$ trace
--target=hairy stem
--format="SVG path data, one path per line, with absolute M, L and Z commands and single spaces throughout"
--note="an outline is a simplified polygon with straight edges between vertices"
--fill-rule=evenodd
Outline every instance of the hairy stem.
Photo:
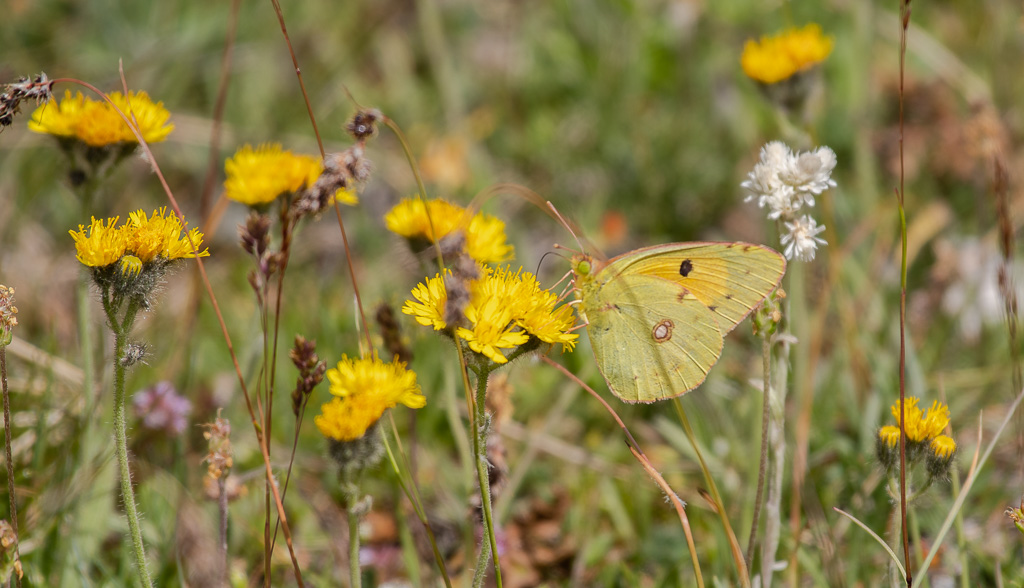
M 114 371 L 114 416 L 115 450 L 119 467 L 122 496 L 138 573 L 141 583 L 148 588 L 152 587 L 131 480 L 131 474 L 128 461 L 127 436 L 127 427 L 125 413 L 125 376 L 126 368 L 122 361 L 127 347 L 127 335 L 139 306 L 135 302 L 130 303 L 123 323 L 119 325 L 110 304 L 105 300 L 105 309 L 115 336 Z
M 752 561 L 761 511 L 768 456 L 768 436 L 770 405 L 770 377 L 771 337 L 769 333 L 765 331 L 762 335 L 763 398 L 762 409 L 762 429 L 761 448 L 756 495 L 751 528 L 746 553 L 745 560 L 749 569 L 752 565 Z
M 355 505 L 349 504 L 347 513 L 348 517 L 349 537 L 349 574 L 350 588 L 361 588 L 361 572 L 359 556 L 360 547 L 359 524 L 359 517 L 354 511 Z
M 486 410 L 485 406 L 487 383 L 489 373 L 485 368 L 476 372 L 477 378 L 477 387 L 475 411 L 474 451 L 485 526 L 490 547 L 492 553 L 497 587 L 502 588 L 502 580 L 494 526 L 489 483 L 489 466 L 486 452 L 487 436 L 489 427 L 486 421 Z M 486 564 L 474 571 L 474 584 L 486 574 Z

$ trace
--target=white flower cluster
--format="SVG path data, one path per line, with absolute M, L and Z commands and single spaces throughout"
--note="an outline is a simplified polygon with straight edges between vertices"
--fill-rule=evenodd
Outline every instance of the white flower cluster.
M 818 246 L 828 244 L 818 236 L 826 227 L 817 225 L 816 220 L 806 214 L 798 216 L 801 209 L 815 206 L 815 197 L 837 184 L 831 178 L 831 174 L 837 163 L 836 154 L 828 147 L 820 147 L 814 151 L 795 153 L 784 143 L 776 141 L 766 144 L 761 150 L 760 159 L 741 186 L 749 192 L 745 201 L 756 201 L 759 207 L 768 209 L 768 219 L 781 221 L 788 231 L 780 240 L 785 247 L 784 254 L 788 259 L 813 260 Z

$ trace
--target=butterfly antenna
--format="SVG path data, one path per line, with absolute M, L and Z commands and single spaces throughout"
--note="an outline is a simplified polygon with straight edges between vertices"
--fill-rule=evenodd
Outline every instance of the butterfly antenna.
M 573 230 L 571 226 L 568 222 L 559 212 L 551 202 L 547 200 L 546 204 L 566 230 L 572 235 L 578 246 L 580 251 L 584 250 L 583 246 L 579 238 Z
M 537 265 L 537 269 L 534 273 L 535 276 L 539 276 L 541 267 L 545 258 L 549 255 L 554 255 L 565 258 L 557 252 L 549 251 L 542 256 Z M 562 281 L 560 280 L 555 284 L 556 285 Z

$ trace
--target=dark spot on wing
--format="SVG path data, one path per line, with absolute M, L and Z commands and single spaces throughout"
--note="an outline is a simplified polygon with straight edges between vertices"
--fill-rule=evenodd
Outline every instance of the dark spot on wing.
M 689 290 L 684 288 L 683 287 L 677 296 L 677 301 L 679 302 L 683 302 L 687 301 L 687 298 L 690 294 Z
M 689 273 L 693 270 L 693 265 L 691 259 L 687 259 L 681 262 L 679 272 L 682 277 L 688 277 Z
M 731 300 L 733 299 L 733 295 L 731 294 L 726 294 L 725 297 L 726 300 Z
M 709 306 L 708 305 L 708 309 L 714 312 L 717 310 L 717 306 L 713 305 Z

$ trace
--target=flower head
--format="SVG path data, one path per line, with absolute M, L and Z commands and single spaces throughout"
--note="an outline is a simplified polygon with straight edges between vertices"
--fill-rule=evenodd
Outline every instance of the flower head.
M 180 219 L 174 214 L 167 215 L 166 207 L 162 207 L 149 216 L 141 209 L 131 213 L 127 224 L 129 237 L 127 249 L 133 252 L 144 263 L 159 257 L 169 260 L 197 257 L 196 252 L 201 245 L 204 235 L 195 227 L 183 236 L 184 228 Z M 199 257 L 209 257 L 208 248 L 197 252 Z
M 831 178 L 831 174 L 837 163 L 835 153 L 827 146 L 811 151 L 794 154 L 787 145 L 778 141 L 768 142 L 761 150 L 760 159 L 741 186 L 748 191 L 746 201 L 756 201 L 759 207 L 769 209 L 768 218 L 772 220 L 792 218 L 804 206 L 814 207 L 815 197 L 836 184 Z
M 905 421 L 904 425 L 909 441 L 920 442 L 928 441 L 940 435 L 949 423 L 949 407 L 935 400 L 927 412 L 923 411 L 917 406 L 919 399 L 915 397 L 908 397 L 906 400 Z M 898 400 L 890 409 L 898 423 L 900 416 L 900 404 Z
M 466 254 L 479 263 L 495 263 L 509 259 L 513 253 L 513 247 L 507 243 L 504 222 L 495 217 L 479 212 L 470 216 L 466 209 L 441 199 L 425 200 L 418 197 L 404 199 L 385 215 L 385 224 L 389 230 L 413 242 L 413 249 L 418 251 L 424 249 L 435 240 L 440 241 L 460 230 L 464 233 Z
M 264 143 L 254 149 L 247 143 L 225 162 L 226 179 L 225 186 L 227 198 L 252 206 L 258 206 L 270 203 L 283 194 L 299 192 L 314 185 L 323 170 L 323 166 L 320 159 L 312 156 L 295 154 L 286 150 L 278 143 Z M 348 190 L 338 190 L 333 197 L 346 204 L 354 204 L 357 200 L 355 194 Z
M 741 186 L 748 192 L 746 201 L 756 201 L 759 207 L 768 209 L 768 219 L 782 222 L 788 231 L 781 239 L 787 259 L 813 260 L 817 247 L 828 243 L 817 235 L 826 230 L 807 214 L 797 216 L 803 209 L 815 206 L 815 198 L 829 188 L 837 186 L 830 176 L 837 163 L 835 154 L 829 147 L 820 147 L 815 150 L 794 154 L 788 146 L 777 140 L 765 145 L 761 150 L 760 159 Z
M 783 223 L 789 232 L 781 236 L 781 242 L 785 247 L 784 254 L 789 259 L 798 259 L 802 261 L 810 261 L 814 259 L 817 246 L 828 243 L 817 235 L 825 230 L 825 225 L 818 226 L 815 220 L 806 214 L 800 218 L 793 221 Z
M 79 225 L 78 231 L 68 231 L 76 244 L 77 258 L 84 265 L 95 268 L 108 266 L 118 261 L 125 253 L 128 243 L 128 235 L 124 226 L 116 226 L 120 217 L 108 218 L 105 222 L 93 217 L 88 232 L 83 225 Z
M 218 409 L 217 417 L 213 422 L 203 425 L 208 429 L 202 434 L 208 442 L 208 453 L 204 460 L 207 464 L 207 479 L 217 480 L 224 476 L 233 466 L 233 448 L 230 440 L 231 426 L 228 420 L 220 416 L 220 409 Z
M 420 408 L 427 403 L 416 382 L 416 373 L 406 369 L 405 364 L 397 361 L 388 364 L 376 357 L 365 359 L 352 359 L 344 356 L 335 368 L 327 369 L 326 376 L 330 384 L 330 391 L 334 398 L 322 406 L 321 413 L 314 420 L 317 427 L 323 435 L 336 441 L 353 441 L 363 436 L 369 427 L 376 423 L 386 410 L 400 404 L 413 408 Z
M 186 398 L 178 394 L 171 382 L 167 381 L 162 381 L 149 388 L 136 392 L 133 398 L 133 403 L 136 414 L 141 418 L 146 428 L 163 431 L 170 435 L 178 435 L 185 431 L 192 408 L 191 402 Z
M 898 426 L 886 425 L 881 428 L 879 432 L 879 437 L 888 447 L 893 448 L 897 447 L 900 435 L 900 430 Z
M 83 96 L 80 92 L 73 96 L 68 90 L 60 104 L 43 104 L 35 110 L 29 123 L 29 129 L 35 132 L 77 139 L 92 147 L 102 147 L 122 143 L 137 143 L 138 139 L 118 112 L 119 110 L 134 123 L 147 143 L 163 142 L 175 127 L 168 123 L 170 114 L 164 107 L 162 102 L 154 103 L 146 92 L 129 91 L 127 97 L 118 91 L 107 94 L 114 106 L 104 100 L 96 101 Z
M 763 84 L 774 84 L 814 67 L 826 59 L 832 50 L 834 42 L 832 38 L 824 36 L 820 26 L 812 23 L 800 29 L 791 29 L 774 36 L 762 37 L 759 41 L 747 40 L 741 58 L 741 66 L 747 76 Z
M 507 267 L 498 269 L 483 268 L 481 277 L 470 284 L 470 297 L 464 313 L 469 325 L 455 329 L 454 335 L 468 343 L 470 349 L 499 364 L 509 361 L 503 351 L 517 348 L 534 338 L 547 343 L 561 343 L 564 349 L 572 349 L 579 335 L 569 332 L 575 321 L 571 308 L 566 305 L 555 308 L 558 298 L 554 293 L 541 288 L 535 276 L 520 269 L 514 272 Z M 407 301 L 402 312 L 411 315 L 422 325 L 441 330 L 450 328 L 445 316 L 448 299 L 444 278 L 438 275 L 416 286 L 412 292 L 414 300 Z

